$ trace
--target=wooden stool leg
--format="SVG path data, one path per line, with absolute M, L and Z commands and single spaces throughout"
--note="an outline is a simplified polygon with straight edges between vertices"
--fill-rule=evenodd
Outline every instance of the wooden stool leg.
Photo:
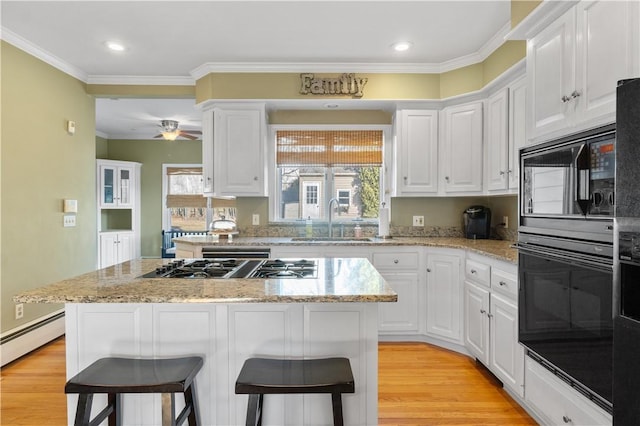
M 344 422 L 343 421 L 342 402 L 341 397 L 341 393 L 332 393 L 332 400 L 333 414 L 334 426 L 343 426 Z
M 93 394 L 79 394 L 75 420 L 74 425 L 77 426 L 82 426 L 89 425 L 90 421 L 92 402 L 93 398 Z
M 162 401 L 162 426 L 175 426 L 175 394 L 171 393 L 164 393 L 161 395 Z
M 121 394 L 108 394 L 108 405 L 112 406 L 113 410 L 110 414 L 108 418 L 108 426 L 122 426 L 122 400 Z
M 263 394 L 249 394 L 247 407 L 246 426 L 261 426 L 262 418 L 262 410 Z
M 195 388 L 195 382 L 192 382 L 188 389 L 184 392 L 185 404 L 186 406 L 190 407 L 191 410 L 188 417 L 188 422 L 189 426 L 199 426 L 201 423 L 196 391 Z

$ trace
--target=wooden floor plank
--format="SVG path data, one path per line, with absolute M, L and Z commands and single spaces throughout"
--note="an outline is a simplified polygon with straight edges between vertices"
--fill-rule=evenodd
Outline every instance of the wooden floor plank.
M 379 343 L 379 425 L 418 426 L 441 425 L 459 425 L 487 426 L 496 425 L 523 426 L 537 424 L 499 385 L 495 378 L 468 357 L 424 343 Z M 4 426 L 66 426 L 66 397 L 63 391 L 65 380 L 65 339 L 61 338 L 2 368 L 0 376 L 0 424 Z

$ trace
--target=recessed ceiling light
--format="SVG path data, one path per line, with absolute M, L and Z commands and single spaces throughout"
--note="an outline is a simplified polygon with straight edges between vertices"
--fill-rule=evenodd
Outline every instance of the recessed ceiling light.
M 121 43 L 113 41 L 109 41 L 105 43 L 107 47 L 111 50 L 116 51 L 124 51 L 125 49 L 124 45 L 121 44 Z
M 394 50 L 400 52 L 408 50 L 412 45 L 412 43 L 407 41 L 403 41 L 392 44 L 392 47 Z

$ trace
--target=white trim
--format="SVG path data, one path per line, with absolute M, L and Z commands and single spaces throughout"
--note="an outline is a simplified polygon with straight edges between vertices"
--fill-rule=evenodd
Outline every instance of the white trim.
M 0 346 L 0 364 L 3 366 L 38 348 L 43 345 L 65 334 L 65 317 L 63 316 L 34 329 L 22 335 L 8 341 Z M 3 333 L 2 337 L 17 333 L 31 326 L 36 325 L 64 312 L 64 308 L 59 310 L 18 327 Z
M 82 70 L 68 63 L 54 55 L 27 40 L 15 33 L 5 27 L 0 27 L 2 41 L 3 40 L 18 48 L 67 74 L 80 80 L 86 83 L 87 81 L 87 74 Z
M 186 76 L 120 76 L 98 75 L 90 75 L 87 79 L 87 84 L 124 85 L 149 85 L 182 86 L 195 86 L 195 81 L 192 77 Z
M 504 40 L 528 40 L 545 28 L 551 23 L 561 16 L 578 2 L 578 0 L 565 0 L 561 1 L 553 0 L 545 0 L 530 12 L 518 25 L 505 35 Z

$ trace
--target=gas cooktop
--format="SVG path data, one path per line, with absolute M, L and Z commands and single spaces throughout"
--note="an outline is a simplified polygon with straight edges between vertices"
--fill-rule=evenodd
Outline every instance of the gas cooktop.
M 317 265 L 315 260 L 295 259 L 272 259 L 262 260 L 226 258 L 210 258 L 212 259 L 176 260 L 168 263 L 157 268 L 153 271 L 143 275 L 144 278 L 186 278 L 203 279 L 216 278 L 220 279 L 241 278 L 260 278 L 264 279 L 273 278 L 317 278 Z

